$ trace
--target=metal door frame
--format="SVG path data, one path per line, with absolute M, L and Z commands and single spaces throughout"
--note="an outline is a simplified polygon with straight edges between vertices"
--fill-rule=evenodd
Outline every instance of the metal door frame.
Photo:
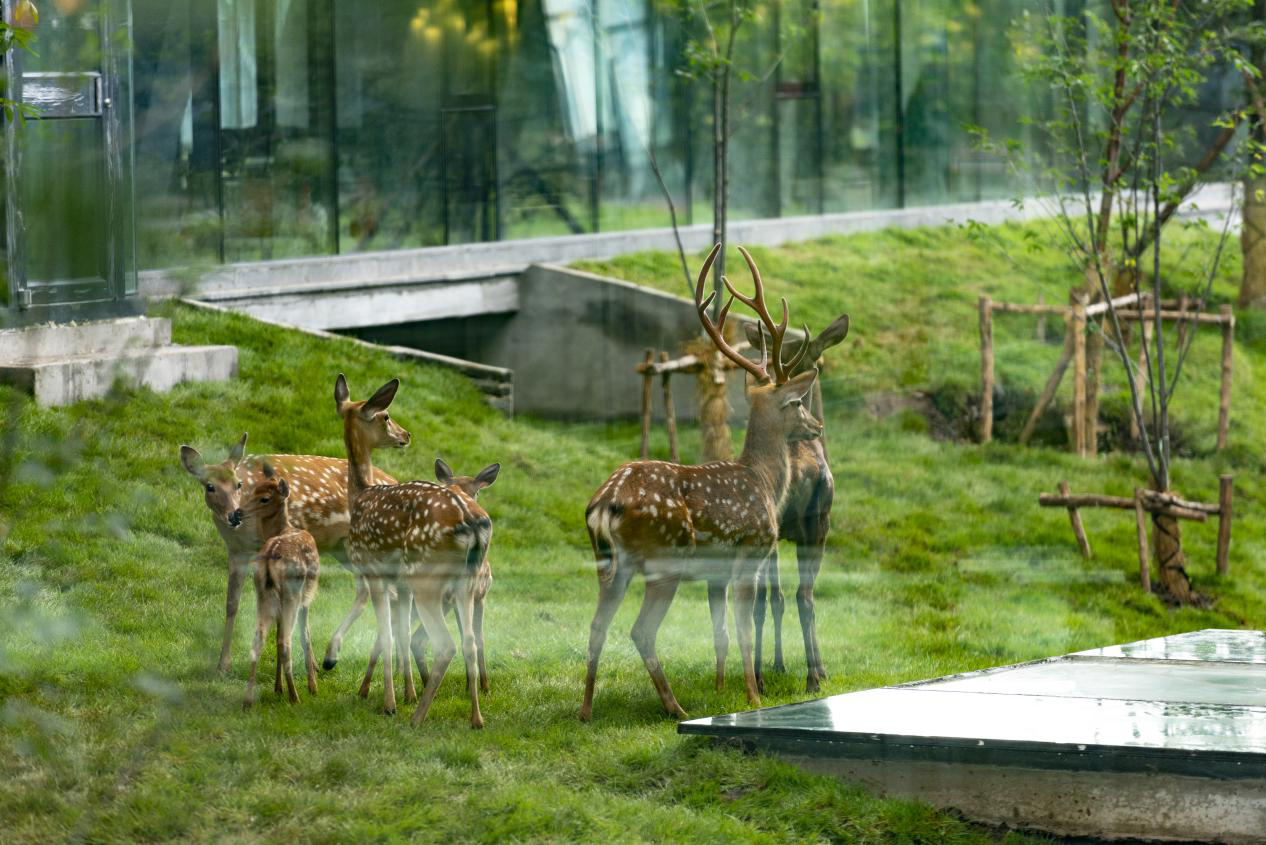
M 52 115 L 43 119 L 99 119 L 105 165 L 106 203 L 105 285 L 103 295 L 79 301 L 57 301 L 55 284 L 29 285 L 27 275 L 24 210 L 21 206 L 21 172 L 23 157 L 23 119 L 5 120 L 3 151 L 5 204 L 4 229 L 9 296 L 8 314 L 0 317 L 0 322 L 29 323 L 139 314 L 143 309 L 137 290 L 134 203 L 131 78 L 131 0 L 102 0 L 97 9 L 103 54 L 96 70 L 67 70 L 66 75 L 92 79 L 96 102 L 89 107 L 97 109 L 72 115 Z M 13 47 L 4 56 L 3 81 L 9 98 L 21 104 L 24 97 L 24 51 Z M 10 21 L 16 0 L 0 0 L 0 12 Z M 40 31 L 37 27 L 34 48 L 38 51 Z M 41 302 L 40 292 L 54 294 Z M 122 88 L 124 78 L 128 81 L 127 91 Z

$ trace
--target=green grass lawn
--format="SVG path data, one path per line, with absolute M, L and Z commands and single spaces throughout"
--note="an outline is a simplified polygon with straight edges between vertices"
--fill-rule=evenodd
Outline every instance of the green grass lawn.
M 766 758 L 677 737 L 627 635 L 641 599 L 636 584 L 614 624 L 603 659 L 592 725 L 576 720 L 596 588 L 582 511 L 595 486 L 638 449 L 636 427 L 507 420 L 485 407 L 464 379 L 362 349 L 263 326 L 250 320 L 167 305 L 178 343 L 235 343 L 241 351 L 241 378 L 234 383 L 184 386 L 162 397 L 144 391 L 52 411 L 0 393 L 20 417 L 10 484 L 0 496 L 0 837 L 6 842 L 60 840 L 423 841 L 803 841 L 984 842 L 1001 836 L 914 803 L 887 800 Z M 1063 512 L 1038 509 L 1036 495 L 1066 478 L 1077 489 L 1126 494 L 1142 479 L 1140 458 L 1121 453 L 1084 463 L 1053 447 L 1022 449 L 1003 441 L 986 447 L 932 438 L 919 412 L 872 420 L 864 411 L 868 395 L 922 392 L 952 411 L 965 405 L 977 376 L 975 300 L 984 291 L 1000 299 L 1062 301 L 1069 271 L 1045 226 L 948 229 L 870 233 L 755 252 L 772 292 L 793 299 L 793 319 L 820 328 L 836 313 L 850 311 L 853 334 L 827 357 L 828 430 L 837 491 L 830 548 L 818 589 L 820 634 L 830 676 L 823 692 L 836 693 L 1191 629 L 1260 625 L 1266 610 L 1261 444 L 1266 414 L 1254 371 L 1266 365 L 1266 323 L 1240 316 L 1230 450 L 1213 456 L 1218 346 L 1214 333 L 1199 336 L 1177 413 L 1189 458 L 1179 462 L 1176 487 L 1189 498 L 1214 499 L 1218 473 L 1235 472 L 1237 513 L 1230 578 L 1213 574 L 1214 525 L 1184 526 L 1195 585 L 1217 599 L 1211 610 L 1173 610 L 1137 589 L 1133 521 L 1119 512 L 1086 512 L 1095 560 L 1079 559 Z M 321 675 L 319 694 L 291 707 L 265 690 L 252 713 L 240 710 L 254 603 L 247 588 L 229 677 L 214 673 L 223 616 L 224 555 L 194 482 L 177 463 L 177 445 L 188 441 L 216 460 L 245 429 L 253 451 L 343 453 L 331 386 L 341 370 L 360 399 L 394 374 L 404 381 L 392 415 L 415 436 L 410 449 L 380 455 L 381 466 L 401 478 L 427 478 L 437 453 L 464 474 L 501 460 L 502 478 L 480 498 L 496 523 L 486 636 L 493 689 L 482 701 L 486 730 L 469 730 L 460 659 L 454 663 L 426 723 L 412 730 L 406 716 L 382 718 L 380 684 L 365 703 L 354 695 L 374 633 L 370 614 L 351 629 L 337 670 Z M 713 692 L 710 625 L 702 586 L 683 587 L 660 635 L 660 653 L 682 706 L 698 716 L 745 707 L 735 647 L 726 692 Z M 1036 390 L 1058 353 L 1058 337 L 1039 345 L 1026 318 L 998 317 L 998 369 L 1003 388 L 1021 396 Z M 319 650 L 352 599 L 351 576 L 327 559 L 312 625 Z M 659 252 L 586 267 L 679 292 L 685 289 L 673 255 Z M 803 654 L 793 605 L 786 619 L 788 674 L 767 676 L 769 705 L 803 698 Z M 1198 232 L 1180 236 L 1192 267 L 1210 240 Z M 1228 301 L 1239 267 L 1232 261 L 1214 293 Z M 1107 404 L 1119 401 L 1120 379 L 1108 374 Z M 1174 286 L 1190 283 L 1191 273 L 1174 267 Z M 695 431 L 685 431 L 685 452 L 696 453 Z M 783 585 L 794 591 L 794 566 L 787 563 Z

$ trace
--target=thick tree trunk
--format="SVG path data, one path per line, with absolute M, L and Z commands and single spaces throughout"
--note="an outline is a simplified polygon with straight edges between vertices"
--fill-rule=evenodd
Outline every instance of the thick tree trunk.
M 1185 567 L 1185 556 L 1182 551 L 1180 521 L 1174 517 L 1160 513 L 1153 513 L 1153 544 L 1157 566 L 1156 590 L 1162 597 L 1181 605 L 1199 605 L 1204 603 L 1203 597 L 1192 589 Z
M 1238 305 L 1247 308 L 1266 308 L 1266 177 L 1246 178 L 1244 203 L 1242 210 L 1241 245 L 1243 260 L 1243 272 Z
M 697 391 L 699 406 L 699 418 L 704 462 L 720 460 L 729 460 L 733 458 L 731 432 L 728 424 L 729 410 L 727 384 L 727 372 L 721 355 L 708 339 L 702 339 L 694 351 L 705 363 L 697 373 Z

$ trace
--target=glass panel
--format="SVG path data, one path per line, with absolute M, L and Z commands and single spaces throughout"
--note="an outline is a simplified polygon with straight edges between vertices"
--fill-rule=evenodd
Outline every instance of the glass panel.
M 597 142 L 598 122 L 593 23 L 588 0 L 503 0 L 501 6 L 505 36 L 497 93 L 499 142 L 497 151 L 504 238 L 516 238 L 583 233 L 597 228 Z
M 224 259 L 234 261 L 326 254 L 335 251 L 335 210 L 332 134 L 332 80 L 328 77 L 332 45 L 327 0 L 219 0 L 217 11 L 220 119 L 220 151 L 224 224 Z
M 222 233 L 218 203 L 216 97 L 216 15 L 214 6 L 189 0 L 133 0 L 135 27 L 134 71 L 136 119 L 135 149 L 137 192 L 138 250 L 142 269 L 220 260 Z
M 31 287 L 57 282 L 62 289 L 53 299 L 64 300 L 103 298 L 109 292 L 104 288 L 110 276 L 107 250 L 110 234 L 103 121 L 98 117 L 26 121 L 20 128 L 22 153 L 19 187 L 27 283 Z M 43 10 L 37 51 L 22 56 L 22 72 L 28 74 L 55 72 L 100 72 L 102 65 L 99 3 L 68 4 L 63 11 L 55 5 Z
M 29 283 L 66 282 L 103 284 L 108 276 L 106 248 L 109 234 L 105 191 L 106 171 L 103 153 L 101 120 L 78 118 L 53 121 L 27 121 L 23 130 L 25 134 L 20 185 L 27 278 Z

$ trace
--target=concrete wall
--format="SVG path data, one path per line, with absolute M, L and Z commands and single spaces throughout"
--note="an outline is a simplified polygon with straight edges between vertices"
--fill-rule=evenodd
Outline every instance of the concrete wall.
M 519 279 L 518 312 L 456 320 L 388 325 L 356 329 L 354 335 L 375 342 L 410 346 L 514 370 L 515 411 L 560 419 L 607 420 L 640 417 L 642 379 L 632 368 L 643 359 L 646 347 L 665 350 L 675 358 L 684 342 L 699 336 L 699 325 L 693 302 L 617 280 L 552 265 L 532 265 Z M 674 399 L 680 419 L 694 419 L 697 413 L 694 374 L 673 376 Z M 732 373 L 730 397 L 736 421 L 746 418 L 740 374 Z M 662 420 L 662 392 L 658 378 L 654 385 L 653 404 L 657 420 Z
M 642 378 L 633 369 L 648 347 L 667 350 L 672 357 L 680 352 L 682 343 L 699 335 L 699 325 L 693 302 L 617 280 L 552 265 L 532 265 L 520 279 L 520 308 L 503 331 L 491 337 L 477 360 L 515 369 L 517 410 L 557 418 L 610 419 L 638 417 L 641 411 Z M 680 418 L 692 419 L 698 415 L 693 374 L 673 377 L 674 396 Z M 731 375 L 731 404 L 739 420 L 747 416 L 740 377 Z M 658 418 L 663 410 L 658 379 L 653 396 Z

